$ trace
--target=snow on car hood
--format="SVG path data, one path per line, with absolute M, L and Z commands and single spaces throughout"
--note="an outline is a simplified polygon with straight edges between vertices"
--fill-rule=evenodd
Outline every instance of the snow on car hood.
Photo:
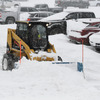
M 72 36 L 79 38 L 83 38 L 87 37 L 87 35 L 83 36 L 81 36 L 80 32 L 85 28 L 89 25 L 89 23 L 97 22 L 100 21 L 100 19 L 88 18 L 84 19 L 80 19 L 74 20 L 76 19 L 71 20 L 67 20 L 67 33 L 69 37 L 69 35 Z M 75 32 L 75 31 L 79 31 L 79 32 Z M 88 33 L 88 35 L 89 35 L 89 34 Z
M 89 39 L 91 42 L 96 43 L 100 43 L 100 32 L 96 33 L 90 36 Z
M 69 13 L 67 12 L 61 12 L 56 14 L 55 14 L 45 18 L 41 19 L 41 21 L 45 21 L 54 20 L 61 20 L 65 18 Z
M 87 26 L 89 25 L 87 24 L 86 24 L 81 21 L 74 20 L 70 20 L 68 21 L 67 22 L 67 31 L 68 37 L 70 35 L 76 37 L 80 37 L 81 36 L 80 33 L 74 31 L 80 31 L 80 32 Z

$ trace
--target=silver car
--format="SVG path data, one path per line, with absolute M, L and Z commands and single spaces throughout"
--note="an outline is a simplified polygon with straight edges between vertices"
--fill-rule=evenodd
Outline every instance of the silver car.
M 28 19 L 26 20 L 30 21 L 34 21 L 39 20 L 46 17 L 53 15 L 53 12 L 41 11 L 37 12 L 32 12 L 28 14 L 30 14 Z

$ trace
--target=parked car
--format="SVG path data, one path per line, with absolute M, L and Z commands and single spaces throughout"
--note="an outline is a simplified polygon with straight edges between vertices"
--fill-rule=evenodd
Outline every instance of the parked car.
M 62 33 L 67 34 L 67 21 L 70 20 L 77 20 L 78 19 L 83 20 L 91 18 L 95 18 L 95 14 L 93 12 L 81 10 L 68 10 L 70 11 L 66 11 L 55 14 L 45 18 L 41 19 L 41 21 L 45 21 L 49 22 L 50 20 L 51 24 L 49 28 L 50 28 L 49 34 L 53 35 L 52 34 Z M 59 25 L 58 23 L 54 23 L 55 20 L 56 22 L 59 21 Z
M 42 11 L 49 11 L 54 13 L 58 13 L 63 11 L 63 8 L 61 7 L 56 6 L 52 8 L 49 7 L 48 4 L 36 4 L 35 7 L 37 10 Z
M 20 21 L 24 21 L 27 20 L 28 16 L 29 18 L 29 13 L 32 12 L 38 12 L 38 10 L 33 7 L 28 7 L 22 6 L 24 7 L 19 7 L 20 17 Z
M 71 34 L 68 35 L 68 38 L 72 41 L 76 43 L 82 43 L 82 39 L 84 43 L 85 44 L 89 45 L 89 38 L 92 34 L 96 34 L 96 33 L 100 32 L 100 22 L 93 22 L 89 23 L 89 25 L 85 22 L 86 23 L 81 22 L 81 24 L 77 22 L 77 28 L 76 30 L 71 30 Z M 83 24 L 83 28 L 81 30 L 80 26 L 81 28 Z M 76 26 L 74 23 L 75 26 L 74 27 Z M 99 20 L 99 19 L 98 18 L 98 20 Z
M 20 3 L 17 2 L 12 0 L 2 0 L 4 1 L 0 0 L 0 7 L 4 6 L 5 8 L 8 7 L 8 8 L 12 6 L 20 6 Z
M 35 7 L 37 10 L 42 11 L 48 11 L 49 9 L 48 5 L 46 4 L 36 4 Z
M 92 35 L 89 37 L 89 41 L 90 45 L 94 47 L 97 51 L 100 51 L 100 32 L 96 32 L 98 33 Z
M 29 18 L 26 20 L 30 21 L 34 21 L 39 20 L 45 17 L 47 17 L 53 15 L 53 12 L 44 11 L 40 11 L 38 12 L 33 12 L 29 13 Z
M 73 7 L 86 8 L 90 5 L 89 4 L 88 0 L 55 0 L 55 4 L 61 7 L 65 8 L 69 7 Z
M 16 11 L 4 10 L 0 9 L 0 23 L 13 24 L 14 22 L 19 20 L 19 13 L 20 15 L 19 11 L 15 10 Z

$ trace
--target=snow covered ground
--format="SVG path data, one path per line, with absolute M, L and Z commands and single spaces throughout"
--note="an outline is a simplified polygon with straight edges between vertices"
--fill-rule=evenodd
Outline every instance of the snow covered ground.
M 99 57 L 100 59 L 100 54 L 96 52 L 89 46 L 84 46 L 84 53 L 85 51 L 84 58 L 84 67 L 85 75 L 86 79 L 84 79 L 83 74 L 82 72 L 78 72 L 76 64 L 68 65 L 60 65 L 52 64 L 52 62 L 41 62 L 33 61 L 35 62 L 30 61 L 25 58 L 22 59 L 22 63 L 21 64 L 17 63 L 19 64 L 19 68 L 12 71 L 4 71 L 0 70 L 0 99 L 3 100 L 34 100 L 52 100 L 67 100 L 65 99 L 72 100 L 99 100 L 100 98 L 100 64 Z M 81 62 L 82 58 L 81 54 L 82 52 L 82 45 L 77 45 L 72 43 L 68 41 L 66 35 L 60 34 L 59 35 L 49 36 L 49 39 L 51 43 L 55 46 L 57 53 L 57 55 L 59 55 L 62 57 L 63 61 L 80 62 Z M 0 38 L 0 66 L 1 68 L 2 57 L 5 52 L 6 46 L 6 38 L 7 28 L 15 28 L 16 24 L 12 25 L 0 25 L 0 33 L 1 31 Z
M 30 61 L 25 58 L 22 59 L 21 63 L 20 65 L 18 61 L 19 68 L 12 71 L 4 71 L 0 70 L 0 100 L 68 100 L 99 100 L 100 98 L 100 53 L 95 52 L 94 48 L 93 48 L 89 46 L 84 46 L 84 64 L 85 80 L 82 72 L 78 72 L 76 63 L 68 65 L 52 64 L 52 62 L 44 62 Z M 74 44 L 68 41 L 67 36 L 62 34 L 57 35 L 49 36 L 50 43 L 55 45 L 56 50 L 58 55 L 62 57 L 63 61 L 77 62 L 81 62 L 82 60 L 82 45 L 80 44 L 81 45 Z M 0 25 L 0 68 L 1 70 L 2 60 L 3 55 L 6 51 L 7 31 L 8 28 L 14 28 L 14 30 L 16 26 L 17 25 L 14 24 L 10 25 Z M 91 8 L 98 16 L 99 17 L 99 8 Z M 50 5 L 51 0 L 46 0 Z M 35 0 L 33 1 L 36 2 Z

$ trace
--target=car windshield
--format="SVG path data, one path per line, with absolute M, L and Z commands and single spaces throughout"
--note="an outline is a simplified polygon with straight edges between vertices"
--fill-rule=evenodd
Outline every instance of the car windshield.
M 24 12 L 28 12 L 27 7 L 21 7 L 21 11 Z
M 29 8 L 29 12 L 39 11 L 37 9 L 33 8 Z
M 41 8 L 47 8 L 47 5 L 41 5 Z
M 32 7 L 21 7 L 21 12 L 33 12 L 38 11 L 38 10 Z
M 36 17 L 37 15 L 35 12 L 34 14 L 30 14 L 29 18 L 30 17 Z
M 39 5 L 36 5 L 35 8 L 39 8 Z

